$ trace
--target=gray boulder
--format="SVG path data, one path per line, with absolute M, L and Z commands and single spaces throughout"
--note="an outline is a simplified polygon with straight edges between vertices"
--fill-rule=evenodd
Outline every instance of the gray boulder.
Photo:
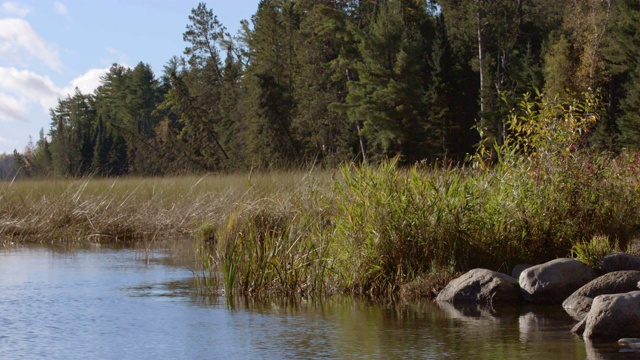
M 489 304 L 500 302 L 516 301 L 521 300 L 521 297 L 518 284 L 516 279 L 505 274 L 485 269 L 474 269 L 451 281 L 438 295 L 436 300 L 445 302 L 456 303 Z
M 611 340 L 618 339 L 624 337 L 640 337 L 640 291 L 635 291 L 623 294 L 616 294 L 600 295 L 595 297 L 590 311 L 585 319 L 585 327 L 583 336 L 588 339 Z
M 518 279 L 521 273 L 526 269 L 532 266 L 533 265 L 527 264 L 518 264 L 514 266 L 511 276 L 515 278 L 516 279 Z
M 640 257 L 629 254 L 623 253 L 614 253 L 606 256 L 600 260 L 599 264 L 602 269 L 607 273 L 616 271 L 633 270 L 640 271 Z
M 573 259 L 561 258 L 525 269 L 520 275 L 519 282 L 524 299 L 530 302 L 551 304 L 552 303 L 561 303 L 575 291 L 595 278 L 596 274 L 592 268 L 585 264 Z
M 640 279 L 640 271 L 616 271 L 604 275 L 597 278 L 583 286 L 568 297 L 562 304 L 563 307 L 567 313 L 577 320 L 580 320 L 586 316 L 590 309 L 594 298 L 599 295 L 610 294 L 624 293 L 637 290 L 637 284 Z

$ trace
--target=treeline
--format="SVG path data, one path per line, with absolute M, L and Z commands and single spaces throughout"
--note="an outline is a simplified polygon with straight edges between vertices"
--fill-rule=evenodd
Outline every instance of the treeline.
M 17 168 L 26 176 L 138 175 L 299 167 L 312 163 L 330 166 L 347 161 L 376 161 L 397 155 L 402 163 L 443 160 L 460 162 L 481 138 L 500 143 L 505 136 L 504 120 L 510 108 L 523 94 L 541 91 L 549 97 L 567 98 L 582 92 L 596 92 L 603 98 L 602 120 L 590 135 L 590 145 L 613 151 L 640 146 L 640 2 L 632 0 L 262 0 L 250 21 L 243 21 L 238 35 L 232 37 L 203 2 L 192 10 L 183 36 L 187 46 L 182 56 L 169 59 L 159 77 L 144 62 L 131 69 L 114 64 L 94 94 L 77 93 L 59 101 L 51 113 L 51 127 L 21 153 L 14 153 Z

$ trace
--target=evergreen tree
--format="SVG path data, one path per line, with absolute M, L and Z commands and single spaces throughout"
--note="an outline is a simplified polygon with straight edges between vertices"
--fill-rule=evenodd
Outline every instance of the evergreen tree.
M 249 105 L 251 109 L 249 115 L 249 136 L 248 145 L 252 165 L 265 168 L 272 166 L 292 165 L 299 155 L 298 146 L 291 133 L 291 123 L 295 108 L 294 97 L 295 49 L 295 37 L 299 28 L 299 16 L 292 0 L 263 0 L 259 3 L 257 12 L 252 18 L 253 30 L 246 29 L 243 40 L 248 46 L 249 50 L 247 62 L 246 76 Z
M 424 119 L 425 109 L 422 100 L 424 96 L 424 83 L 429 71 L 424 60 L 428 57 L 430 40 L 424 35 L 432 37 L 432 31 L 425 5 L 423 1 L 386 1 L 380 3 L 380 7 L 376 10 L 375 19 L 365 31 L 360 32 L 360 42 L 359 47 L 361 59 L 354 64 L 359 78 L 349 83 L 349 93 L 347 97 L 348 115 L 353 122 L 363 121 L 362 133 L 366 138 L 370 153 L 377 158 L 401 155 L 406 162 L 414 162 L 427 156 L 426 136 Z

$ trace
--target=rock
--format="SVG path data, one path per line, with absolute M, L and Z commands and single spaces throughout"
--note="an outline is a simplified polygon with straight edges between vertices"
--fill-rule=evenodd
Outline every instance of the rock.
M 609 340 L 616 339 L 623 337 L 640 337 L 640 291 L 634 291 L 623 294 L 618 294 L 600 295 L 595 297 L 590 311 L 585 319 L 585 329 L 583 335 L 585 338 L 592 339 Z
M 617 271 L 629 270 L 633 270 L 640 271 L 640 257 L 629 254 L 623 253 L 613 253 L 615 254 L 610 254 L 601 259 L 599 263 L 600 267 L 607 273 Z
M 574 259 L 560 258 L 538 265 L 525 269 L 520 275 L 519 282 L 524 299 L 534 303 L 560 303 L 582 286 L 594 279 L 596 275 L 595 271 L 589 266 Z
M 583 335 L 585 329 L 586 323 L 586 319 L 584 318 L 576 324 L 570 331 L 578 335 Z
M 640 349 L 640 338 L 623 338 L 618 340 L 618 344 L 627 348 L 629 348 Z
M 517 301 L 521 300 L 521 297 L 518 284 L 516 279 L 505 274 L 485 269 L 474 269 L 451 281 L 438 295 L 436 300 L 453 303 L 493 304 L 495 302 Z
M 563 307 L 568 314 L 576 320 L 582 320 L 587 314 L 591 308 L 593 300 L 593 298 L 591 297 L 576 295 L 574 293 L 562 303 Z
M 518 279 L 521 273 L 526 269 L 531 267 L 533 265 L 527 264 L 518 264 L 514 266 L 511 276 L 516 279 Z
M 624 293 L 631 291 L 637 290 L 637 282 L 640 281 L 640 271 L 616 271 L 601 276 L 588 283 L 577 290 L 561 304 L 567 313 L 579 321 L 586 316 L 590 309 L 592 304 L 593 298 L 599 295 L 609 294 Z

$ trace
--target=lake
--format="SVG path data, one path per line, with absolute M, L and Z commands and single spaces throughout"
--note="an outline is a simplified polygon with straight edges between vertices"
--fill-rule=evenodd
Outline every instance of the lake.
M 352 298 L 334 298 L 322 301 L 301 301 L 293 304 L 280 300 L 231 301 L 224 296 L 212 297 L 202 296 L 193 287 L 193 277 L 188 260 L 178 261 L 173 250 L 116 249 L 97 245 L 81 248 L 14 246 L 0 249 L 0 359 L 376 359 L 612 359 L 636 358 L 638 354 L 621 353 L 616 345 L 597 345 L 586 343 L 569 331 L 575 322 L 559 307 L 512 307 L 495 310 L 442 307 L 428 301 L 405 305 L 379 305 Z

